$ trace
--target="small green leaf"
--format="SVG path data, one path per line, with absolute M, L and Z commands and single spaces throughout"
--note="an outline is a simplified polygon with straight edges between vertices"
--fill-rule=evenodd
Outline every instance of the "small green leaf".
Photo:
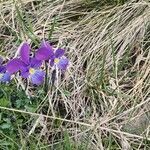
M 11 124 L 5 123 L 1 124 L 0 127 L 3 129 L 10 129 L 11 128 Z
M 1 98 L 0 101 L 0 106 L 5 107 L 7 107 L 9 104 L 9 100 L 8 100 L 5 98 Z
M 1 139 L 0 144 L 0 146 L 7 146 L 12 144 L 13 143 L 6 141 L 2 141 Z
M 62 92 L 66 95 L 64 96 L 70 96 L 72 94 L 68 91 L 66 90 Z
M 31 112 L 35 112 L 36 108 L 32 107 L 26 105 L 25 108 L 27 111 Z

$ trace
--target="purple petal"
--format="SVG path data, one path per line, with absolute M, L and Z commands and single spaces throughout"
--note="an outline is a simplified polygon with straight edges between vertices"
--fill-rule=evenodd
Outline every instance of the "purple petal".
M 40 60 L 35 59 L 37 58 L 31 58 L 30 61 L 30 67 L 35 68 L 37 68 L 41 66 L 42 65 L 42 61 Z
M 55 57 L 56 59 L 55 55 L 50 59 L 49 63 L 50 61 L 50 66 L 53 67 L 55 63 L 54 64 Z
M 27 68 L 23 68 L 21 71 L 21 76 L 24 78 L 28 78 L 29 76 L 29 69 Z
M 51 56 L 52 58 L 54 54 L 52 49 L 50 49 L 46 47 L 42 47 L 40 48 L 39 48 L 35 55 L 35 58 L 38 60 L 47 60 L 51 58 Z
M 69 63 L 69 60 L 65 57 L 60 59 L 58 64 L 57 65 L 58 68 L 64 70 L 66 70 Z
M 16 58 L 11 60 L 7 63 L 6 67 L 7 71 L 11 74 L 15 73 L 20 70 L 21 70 L 25 67 L 27 66 L 18 58 Z
M 54 59 L 51 59 L 50 62 L 50 66 L 53 67 L 54 65 Z
M 0 66 L 0 73 L 4 73 L 6 71 L 6 67 L 2 66 Z
M 30 48 L 29 44 L 25 42 L 21 44 L 20 51 L 21 60 L 25 63 L 28 64 L 29 62 Z
M 44 72 L 40 70 L 36 70 L 34 74 L 30 75 L 31 82 L 34 84 L 38 85 L 42 84 L 44 80 L 45 72 Z
M 57 49 L 55 52 L 55 57 L 58 58 L 63 56 L 65 52 L 65 50 L 63 49 Z
M 43 40 L 41 43 L 40 47 L 47 47 L 49 49 L 53 50 L 52 46 L 50 45 L 48 41 Z
M 0 79 L 0 82 L 9 82 L 11 78 L 10 74 L 7 72 L 5 73 L 4 73 Z

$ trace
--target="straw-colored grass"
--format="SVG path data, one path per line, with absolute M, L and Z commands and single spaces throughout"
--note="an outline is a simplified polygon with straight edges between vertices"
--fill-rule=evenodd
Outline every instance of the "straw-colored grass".
M 119 149 L 125 150 L 132 149 L 149 149 L 150 145 L 146 144 L 150 141 L 149 131 L 150 119 L 150 52 L 149 44 L 150 20 L 150 4 L 146 0 L 126 2 L 124 5 L 100 5 L 98 1 L 95 6 L 95 1 L 91 2 L 92 9 L 87 1 L 81 0 L 66 0 L 44 1 L 22 0 L 22 5 L 20 2 L 16 3 L 25 20 L 22 25 L 19 21 L 14 3 L 11 0 L 0 3 L 0 44 L 1 54 L 7 59 L 14 57 L 21 40 L 27 40 L 31 42 L 32 38 L 37 39 L 48 38 L 50 28 L 55 18 L 56 22 L 55 29 L 51 38 L 52 43 L 54 43 L 55 47 L 61 46 L 65 48 L 71 63 L 69 68 L 63 80 L 57 80 L 55 89 L 51 89 L 39 107 L 35 114 L 29 113 L 30 117 L 35 116 L 33 120 L 29 119 L 30 125 L 28 130 L 20 129 L 24 137 L 33 135 L 38 137 L 37 148 L 43 139 L 49 143 L 49 147 L 53 147 L 61 142 L 57 138 L 65 129 L 68 132 L 70 139 L 79 144 L 84 142 L 88 149 L 92 150 Z M 46 105 L 49 108 L 46 116 L 41 114 Z M 56 128 L 54 117 L 62 123 Z M 25 28 L 25 23 L 29 27 L 29 22 L 32 27 L 33 35 L 29 30 L 29 28 Z M 29 86 L 27 93 L 31 96 L 30 94 L 35 95 L 34 91 L 31 91 Z M 41 128 L 38 135 L 34 132 L 39 125 Z M 23 109 L 19 112 L 25 113 Z M 10 112 L 15 110 L 8 109 Z M 50 120 L 48 116 L 52 116 Z M 44 149 L 49 149 L 48 146 Z

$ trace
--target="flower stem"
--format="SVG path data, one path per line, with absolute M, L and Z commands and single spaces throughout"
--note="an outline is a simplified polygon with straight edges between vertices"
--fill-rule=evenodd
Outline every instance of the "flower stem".
M 48 64 L 46 60 L 45 63 L 45 71 L 46 71 L 44 85 L 44 94 L 46 95 L 48 91 Z

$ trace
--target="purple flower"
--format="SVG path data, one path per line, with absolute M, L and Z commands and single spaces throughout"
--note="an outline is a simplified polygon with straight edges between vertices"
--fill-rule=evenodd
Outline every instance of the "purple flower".
M 53 57 L 54 54 L 52 46 L 46 41 L 43 40 L 41 44 L 39 49 L 37 51 L 35 55 L 35 58 L 38 60 L 48 60 L 52 57 Z
M 66 70 L 69 63 L 69 61 L 64 55 L 65 51 L 64 50 L 59 48 L 59 49 L 56 50 L 53 56 L 52 58 L 51 56 L 50 65 L 58 68 L 62 70 Z
M 49 43 L 49 42 L 43 40 L 40 47 L 36 53 L 35 58 L 38 60 L 50 60 L 51 67 L 52 66 L 53 66 L 63 70 L 67 70 L 66 69 L 69 63 L 68 59 L 64 56 L 64 52 L 66 52 L 62 49 L 58 49 L 54 52 L 53 48 Z
M 21 76 L 24 78 L 29 78 L 33 84 L 39 85 L 43 82 L 44 78 L 45 72 L 43 72 L 43 71 L 39 69 L 42 64 L 42 60 L 37 60 L 37 59 L 33 57 L 32 59 L 30 56 L 30 45 L 29 47 L 28 43 L 24 42 L 20 47 L 20 56 L 19 58 L 15 58 L 11 60 L 8 62 L 6 67 L 9 73 L 11 74 L 15 73 L 19 71 L 21 72 Z M 45 55 L 44 51 L 43 53 L 43 57 Z
M 4 66 L 2 65 L 2 61 L 3 61 L 1 57 L 0 59 L 0 82 L 9 82 L 11 77 L 10 75 L 6 70 L 6 66 Z

